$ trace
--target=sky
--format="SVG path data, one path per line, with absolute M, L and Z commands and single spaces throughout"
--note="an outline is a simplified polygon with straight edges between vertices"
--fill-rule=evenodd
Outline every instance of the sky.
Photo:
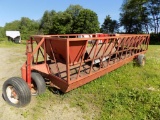
M 111 16 L 111 19 L 115 20 L 119 20 L 120 7 L 121 7 L 123 0 L 0 0 L 0 26 L 4 28 L 5 24 L 11 22 L 15 20 L 20 20 L 22 16 L 23 17 L 27 17 L 31 19 L 38 20 L 40 20 L 46 10 L 50 11 L 51 10 L 55 10 L 56 12 L 61 11 L 65 11 L 69 6 L 70 4 L 75 5 L 79 4 L 80 5 L 84 8 L 89 9 L 93 11 L 98 15 L 98 18 L 101 26 L 102 22 L 103 23 L 106 16 L 109 15 Z

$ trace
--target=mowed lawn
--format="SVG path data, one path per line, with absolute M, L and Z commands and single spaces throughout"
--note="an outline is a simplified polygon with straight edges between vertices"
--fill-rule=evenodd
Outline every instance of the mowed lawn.
M 87 120 L 93 119 L 98 120 L 141 120 L 139 119 L 146 120 L 160 120 L 160 45 L 150 45 L 148 50 L 146 54 L 146 63 L 144 67 L 140 67 L 135 65 L 133 61 L 121 67 L 116 70 L 109 73 L 83 86 L 64 94 L 60 92 L 56 91 L 52 92 L 52 90 L 49 86 L 45 93 L 41 95 L 36 97 L 36 106 L 25 112 L 22 115 L 26 118 L 32 114 L 36 120 L 41 116 L 43 119 L 43 112 L 50 108 L 48 106 L 53 106 L 57 104 L 66 103 L 70 105 L 70 108 L 77 108 L 84 114 L 83 118 Z M 22 49 L 25 49 L 25 46 L 23 45 Z M 21 47 L 18 44 L 17 47 Z
M 80 107 L 82 112 L 86 113 L 84 119 L 90 119 L 90 114 L 94 115 L 93 119 L 98 120 L 129 120 L 133 119 L 138 120 L 142 119 L 147 120 L 160 120 L 160 45 L 150 45 L 148 50 L 146 54 L 146 63 L 144 67 L 141 67 L 134 65 L 134 62 L 129 62 L 131 63 L 125 65 L 118 69 L 109 73 L 104 76 L 89 83 L 68 93 L 64 94 L 54 95 L 49 91 L 46 91 L 46 93 L 38 97 L 39 100 L 47 99 L 58 99 L 55 101 L 64 101 L 70 103 L 70 107 Z

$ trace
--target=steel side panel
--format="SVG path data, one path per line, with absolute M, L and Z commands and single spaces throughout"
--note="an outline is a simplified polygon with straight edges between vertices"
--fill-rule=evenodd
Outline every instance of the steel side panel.
M 65 93 L 67 91 L 68 87 L 69 86 L 67 82 L 55 76 L 48 74 L 50 75 L 46 75 L 46 76 L 52 83 L 58 87 L 59 87 L 60 90 Z
M 43 63 L 44 64 L 33 65 L 31 68 L 32 70 L 36 70 L 46 74 L 50 74 L 49 68 L 47 64 Z
M 130 62 L 135 58 L 136 58 L 136 56 L 140 54 L 143 54 L 147 51 L 143 51 L 143 52 L 136 54 L 135 55 L 120 61 L 116 63 L 114 63 L 114 64 L 102 69 L 97 72 L 96 72 L 84 77 L 71 82 L 69 85 L 66 81 L 65 81 L 61 79 L 58 77 L 48 74 L 47 77 L 53 84 L 60 88 L 61 91 L 65 93 L 70 91 L 83 85 L 96 79 L 97 78 L 99 78 L 101 76 L 105 75 L 105 74 L 110 72 Z
M 134 59 L 136 55 L 134 56 L 132 56 L 123 60 L 120 61 L 112 65 L 110 65 L 110 66 L 100 70 L 97 72 L 87 76 L 87 77 L 82 78 L 78 80 L 77 80 L 68 86 L 67 90 L 64 92 L 68 92 L 74 89 L 87 83 L 95 79 L 100 77 L 101 76 L 105 75 L 105 74 L 110 72 L 124 65 L 125 64 L 129 63 L 130 62 Z M 144 53 L 146 52 L 141 52 Z

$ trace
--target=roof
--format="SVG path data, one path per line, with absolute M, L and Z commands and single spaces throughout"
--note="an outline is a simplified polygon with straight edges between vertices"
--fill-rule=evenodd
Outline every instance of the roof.
M 18 31 L 6 31 L 6 36 L 8 36 L 12 38 L 16 38 L 16 37 L 20 36 L 20 32 Z

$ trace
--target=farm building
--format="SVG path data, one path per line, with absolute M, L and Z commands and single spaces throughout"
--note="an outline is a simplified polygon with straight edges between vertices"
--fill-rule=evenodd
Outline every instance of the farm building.
M 16 43 L 20 43 L 21 42 L 21 38 L 20 33 L 19 31 L 6 31 L 6 36 L 8 37 L 8 41 L 11 41 Z

